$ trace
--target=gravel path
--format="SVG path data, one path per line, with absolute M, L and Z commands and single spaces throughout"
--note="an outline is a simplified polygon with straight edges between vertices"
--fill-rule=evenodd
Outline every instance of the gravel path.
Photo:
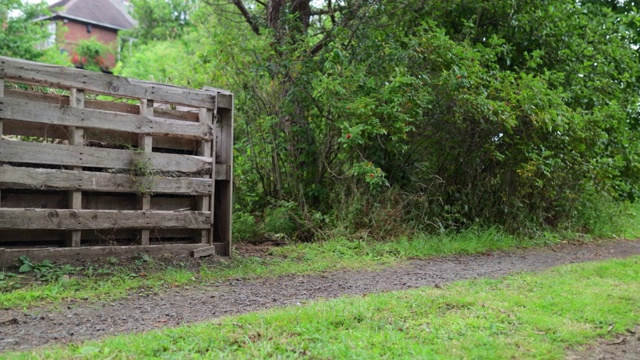
M 136 332 L 209 320 L 228 315 L 254 311 L 273 307 L 304 303 L 309 300 L 437 285 L 458 280 L 486 277 L 494 278 L 525 271 L 538 271 L 565 264 L 640 255 L 640 241 L 621 240 L 602 244 L 582 243 L 573 243 L 543 248 L 517 250 L 480 255 L 458 256 L 411 261 L 398 266 L 375 271 L 340 271 L 308 276 L 288 276 L 250 281 L 229 281 L 222 284 L 193 288 L 177 288 L 158 294 L 137 295 L 110 303 L 83 302 L 66 304 L 59 310 L 36 308 L 24 311 L 12 310 L 0 310 L 0 351 L 29 349 L 38 346 L 100 338 L 109 335 Z

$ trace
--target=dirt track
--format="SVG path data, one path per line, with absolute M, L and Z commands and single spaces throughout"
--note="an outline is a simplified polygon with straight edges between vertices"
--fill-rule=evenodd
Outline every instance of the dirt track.
M 618 241 L 602 244 L 576 243 L 537 249 L 529 249 L 470 256 L 458 256 L 411 261 L 401 265 L 377 271 L 340 271 L 310 276 L 288 276 L 252 281 L 232 281 L 206 287 L 178 288 L 154 295 L 136 295 L 111 303 L 86 302 L 65 304 L 62 310 L 36 308 L 26 311 L 0 310 L 0 337 L 0 351 L 29 349 L 38 346 L 99 338 L 108 335 L 135 332 L 214 319 L 222 316 L 259 310 L 272 307 L 304 303 L 309 300 L 436 285 L 459 280 L 486 277 L 498 277 L 524 271 L 538 271 L 564 264 L 640 255 L 640 241 Z M 631 358 L 640 358 L 640 341 L 631 335 L 624 343 L 639 350 Z M 627 353 L 616 352 L 608 358 L 619 358 Z M 602 347 L 610 350 L 617 344 L 607 345 L 603 343 Z

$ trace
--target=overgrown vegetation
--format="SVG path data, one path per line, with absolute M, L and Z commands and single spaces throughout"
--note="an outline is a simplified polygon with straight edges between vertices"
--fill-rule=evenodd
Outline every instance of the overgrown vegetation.
M 115 50 L 97 40 L 95 36 L 87 40 L 80 40 L 74 50 L 72 61 L 76 67 L 78 67 L 93 71 L 109 71 L 109 67 L 107 61 L 108 56 L 113 56 L 116 52 Z
M 237 230 L 238 239 L 323 239 L 344 232 L 382 239 L 393 234 L 432 233 L 478 226 L 498 226 L 510 232 L 533 235 L 550 231 L 598 232 L 599 213 L 603 203 L 614 212 L 620 203 L 635 201 L 638 194 L 640 142 L 638 138 L 638 16 L 632 2 L 551 0 L 431 1 L 357 1 L 241 0 L 232 2 L 216 0 L 134 0 L 133 12 L 140 26 L 124 36 L 137 40 L 122 54 L 116 73 L 197 88 L 206 84 L 228 88 L 236 94 L 235 201 L 236 221 L 247 226 Z M 40 10 L 15 0 L 0 8 L 11 36 L 0 38 L 3 54 L 34 59 L 40 55 L 26 51 L 43 38 L 42 29 L 27 20 Z M 24 18 L 8 16 L 15 9 L 23 9 Z M 86 46 L 93 60 L 96 46 Z
M 0 4 L 0 25 L 3 29 L 0 32 L 0 55 L 63 65 L 71 65 L 67 55 L 61 53 L 54 47 L 44 49 L 43 45 L 50 36 L 49 30 L 47 27 L 48 22 L 34 21 L 38 18 L 49 13 L 46 2 L 42 1 L 38 3 L 21 0 L 3 0 Z
M 477 225 L 500 226 L 512 232 L 534 234 L 553 229 L 595 232 L 593 221 L 603 202 L 614 208 L 621 201 L 634 201 L 638 191 L 638 66 L 636 14 L 632 8 L 619 9 L 607 1 L 574 2 L 569 0 L 468 2 L 464 1 L 404 1 L 402 7 L 393 2 L 323 2 L 272 0 L 266 2 L 180 1 L 136 0 L 141 28 L 136 30 L 138 48 L 118 66 L 120 74 L 196 87 L 212 83 L 236 92 L 236 219 L 250 230 L 238 229 L 239 238 L 269 237 L 268 224 L 273 215 L 291 222 L 280 235 L 292 239 L 320 239 L 337 229 L 384 239 L 389 233 L 437 232 Z
M 460 282 L 439 288 L 430 288 L 316 302 L 307 305 L 225 318 L 214 322 L 136 334 L 125 335 L 58 348 L 43 349 L 30 352 L 4 354 L 9 358 L 148 358 L 179 357 L 234 358 L 295 358 L 300 357 L 323 358 L 438 358 L 565 359 L 567 349 L 582 345 L 597 337 L 611 336 L 633 329 L 640 314 L 637 304 L 640 300 L 640 257 L 627 259 L 565 266 L 539 274 L 522 274 L 498 280 L 480 280 Z

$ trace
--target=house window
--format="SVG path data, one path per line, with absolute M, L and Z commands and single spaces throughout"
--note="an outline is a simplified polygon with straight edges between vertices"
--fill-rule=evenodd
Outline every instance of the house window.
M 47 24 L 46 29 L 47 27 L 48 36 L 46 40 L 38 47 L 41 49 L 45 49 L 50 48 L 55 46 L 56 42 L 56 23 L 55 21 L 51 21 Z
M 87 29 L 87 33 L 91 33 L 92 31 L 92 26 L 91 24 L 87 24 L 86 29 Z

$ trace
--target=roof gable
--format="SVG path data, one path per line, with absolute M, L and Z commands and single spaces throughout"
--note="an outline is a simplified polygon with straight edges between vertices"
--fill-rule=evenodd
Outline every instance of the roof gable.
M 120 0 L 62 0 L 53 4 L 49 7 L 52 13 L 52 17 L 56 17 L 67 18 L 80 21 L 120 30 L 132 28 L 136 25 L 136 21 L 130 16 Z

